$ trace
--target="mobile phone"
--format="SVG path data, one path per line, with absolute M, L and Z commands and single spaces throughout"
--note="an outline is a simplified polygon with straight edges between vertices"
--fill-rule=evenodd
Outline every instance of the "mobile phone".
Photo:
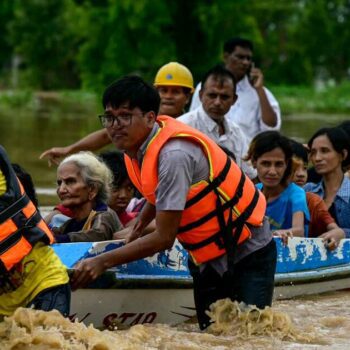
M 256 78 L 257 77 L 253 77 L 251 74 L 251 70 L 255 68 L 255 64 L 252 60 L 248 73 L 248 77 L 249 81 L 252 85 L 254 85 Z

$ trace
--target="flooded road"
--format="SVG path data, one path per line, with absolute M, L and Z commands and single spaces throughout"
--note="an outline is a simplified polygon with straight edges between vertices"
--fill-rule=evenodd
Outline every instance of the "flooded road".
M 342 291 L 315 296 L 275 302 L 272 308 L 262 312 L 252 309 L 246 309 L 240 310 L 233 302 L 220 301 L 212 313 L 216 321 L 207 332 L 199 332 L 195 323 L 183 324 L 173 327 L 164 324 L 148 325 L 136 325 L 127 330 L 103 331 L 77 323 L 72 323 L 55 312 L 46 313 L 25 309 L 18 309 L 15 315 L 0 324 L 0 349 L 5 350 L 19 350 L 68 349 L 75 350 L 86 349 L 97 350 L 132 349 L 165 349 L 178 350 L 183 349 L 200 350 L 213 349 L 217 350 L 232 349 L 348 349 L 350 342 L 350 291 Z

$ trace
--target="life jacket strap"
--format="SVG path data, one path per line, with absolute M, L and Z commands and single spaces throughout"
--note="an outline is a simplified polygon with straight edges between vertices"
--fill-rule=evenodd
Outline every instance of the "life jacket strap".
M 22 236 L 22 232 L 23 228 L 20 228 L 20 229 L 13 233 L 0 243 L 0 256 L 13 246 L 20 240 Z
M 200 192 L 188 201 L 186 202 L 185 209 L 186 209 L 193 205 L 199 201 L 216 188 L 224 181 L 229 171 L 231 165 L 231 161 L 229 157 L 228 156 L 224 167 L 217 177 L 212 180 L 214 181 L 209 182 L 209 185 L 207 186 Z
M 29 229 L 35 227 L 37 223 L 41 220 L 41 216 L 37 211 L 35 214 L 28 219 L 24 226 L 21 227 L 10 235 L 4 240 L 0 243 L 0 255 L 7 251 L 9 249 L 17 243 L 21 238 L 21 237 L 30 238 L 30 234 L 26 234 L 27 230 L 29 233 Z
M 186 243 L 181 241 L 181 243 L 186 250 L 193 251 L 202 248 L 214 242 L 217 244 L 220 249 L 226 248 L 223 238 L 223 233 L 228 231 L 228 227 L 223 227 L 225 228 L 220 228 L 220 230 L 208 238 L 200 242 L 196 243 Z M 253 211 L 257 203 L 259 198 L 259 194 L 257 190 L 256 190 L 253 198 L 251 202 L 246 209 L 237 219 L 232 222 L 233 228 L 236 228 L 236 232 L 233 236 L 234 241 L 232 243 L 236 242 L 237 244 L 241 232 L 237 232 L 237 229 L 242 225 L 242 229 L 246 221 L 249 217 Z M 232 232 L 231 235 L 232 238 Z
M 238 202 L 242 196 L 243 192 L 243 189 L 245 181 L 245 176 L 243 172 L 241 172 L 241 177 L 238 185 L 237 188 L 235 196 L 231 199 L 223 204 L 222 205 L 220 200 L 220 208 L 216 208 L 201 218 L 186 225 L 179 227 L 178 232 L 178 234 L 191 230 L 203 224 L 214 217 L 218 215 L 218 209 L 223 212 L 224 211 L 229 208 L 233 208 Z M 217 191 L 215 186 L 211 189 L 214 191 Z M 203 191 L 199 192 L 202 193 Z M 212 181 L 211 184 L 213 183 Z
M 0 213 L 0 224 L 4 223 L 5 221 L 14 216 L 24 208 L 30 201 L 29 197 L 25 194 L 23 194 L 20 198 L 5 209 Z

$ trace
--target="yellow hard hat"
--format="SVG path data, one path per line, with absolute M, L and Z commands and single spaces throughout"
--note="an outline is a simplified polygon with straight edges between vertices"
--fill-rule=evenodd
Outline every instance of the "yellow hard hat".
M 183 65 L 176 62 L 170 62 L 159 69 L 156 75 L 154 83 L 156 87 L 161 85 L 164 86 L 179 86 L 191 89 L 192 94 L 194 90 L 193 83 L 193 78 L 191 73 L 189 69 Z

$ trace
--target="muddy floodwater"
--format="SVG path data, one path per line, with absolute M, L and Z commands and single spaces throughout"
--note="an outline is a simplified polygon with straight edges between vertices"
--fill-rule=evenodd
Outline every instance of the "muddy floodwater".
M 170 326 L 162 324 L 148 325 L 137 325 L 125 330 L 99 330 L 81 323 L 72 323 L 55 312 L 48 313 L 26 309 L 18 309 L 13 316 L 5 319 L 0 325 L 0 350 L 29 350 L 66 349 L 72 350 L 89 349 L 93 350 L 126 349 L 138 349 L 142 350 L 161 349 L 177 350 L 184 349 L 200 350 L 211 349 L 221 350 L 228 349 L 349 349 L 350 339 L 350 291 L 342 291 L 314 296 L 275 302 L 272 308 L 262 311 L 251 308 L 243 307 L 226 300 L 217 302 L 213 307 L 211 314 L 215 323 L 205 332 L 198 331 L 196 323 L 187 323 L 176 326 Z

